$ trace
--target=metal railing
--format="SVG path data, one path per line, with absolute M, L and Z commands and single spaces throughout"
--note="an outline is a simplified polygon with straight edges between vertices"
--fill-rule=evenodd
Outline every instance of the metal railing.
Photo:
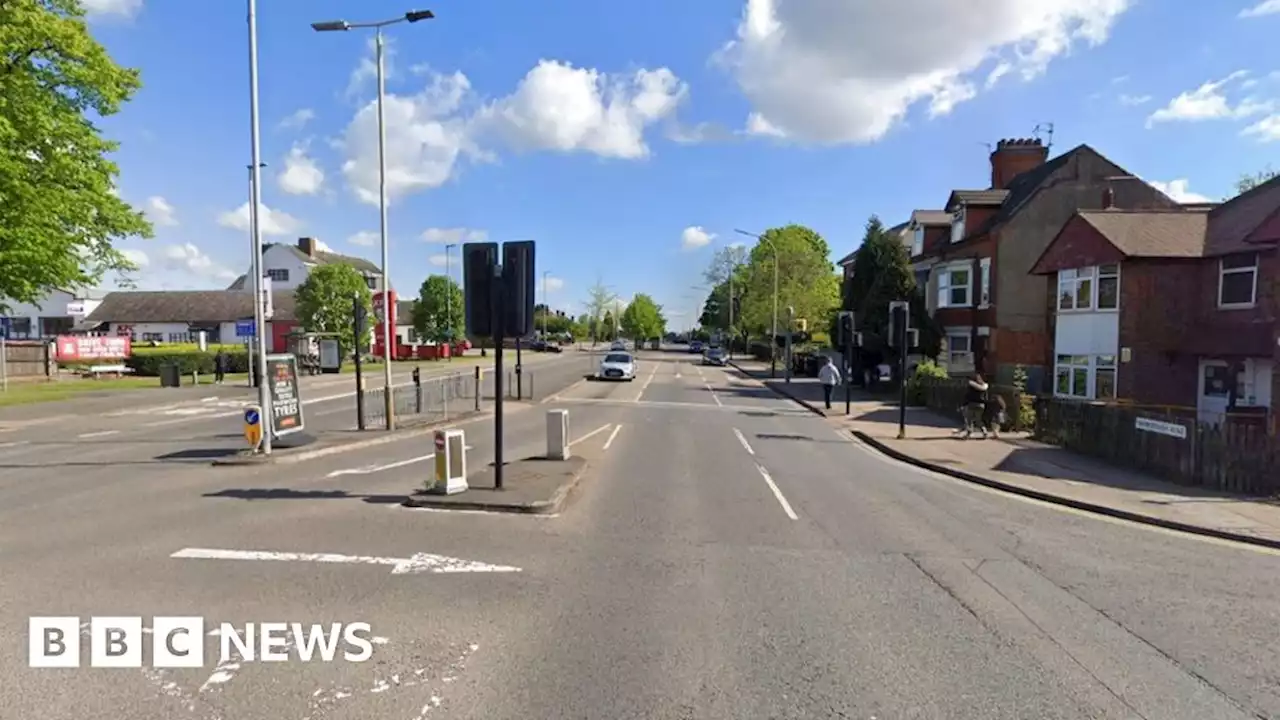
M 494 400 L 495 383 L 493 369 L 475 368 L 474 373 L 457 373 L 423 379 L 415 369 L 413 381 L 393 386 L 393 402 L 395 415 L 398 420 L 412 419 L 416 423 L 443 422 L 480 411 Z M 358 429 L 382 429 L 386 424 L 384 387 L 362 390 L 363 400 L 358 406 L 363 408 L 363 416 L 358 418 Z M 524 369 L 518 383 L 514 370 L 504 372 L 503 397 L 508 400 L 525 400 L 534 398 L 534 374 L 530 369 Z

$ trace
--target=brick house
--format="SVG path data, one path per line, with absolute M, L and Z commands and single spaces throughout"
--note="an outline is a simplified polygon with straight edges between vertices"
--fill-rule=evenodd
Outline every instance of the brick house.
M 1047 386 L 1052 366 L 1052 343 L 1045 300 L 1049 279 L 1030 270 L 1060 229 L 1078 210 L 1101 209 L 1104 190 L 1116 176 L 1133 176 L 1085 144 L 1049 160 L 1049 149 L 1038 140 L 1001 140 L 990 156 L 991 188 L 953 191 L 944 208 L 950 220 L 949 234 L 932 252 L 926 297 L 934 304 L 933 316 L 945 333 L 941 360 L 954 375 L 980 372 L 1002 384 L 1010 383 L 1017 365 L 1026 369 L 1028 390 L 1036 393 Z M 1133 208 L 1178 208 L 1175 202 L 1144 182 L 1119 183 L 1114 194 L 1116 206 Z
M 1124 211 L 1113 207 L 1072 216 L 1032 270 L 1048 279 L 1053 290 L 1047 304 L 1054 319 L 1055 395 L 1095 400 L 1121 399 L 1140 404 L 1192 409 L 1205 422 L 1220 422 L 1226 414 L 1268 416 L 1273 397 L 1280 391 L 1280 375 L 1272 371 L 1280 358 L 1277 336 L 1280 305 L 1275 286 L 1280 274 L 1280 182 L 1277 178 L 1218 206 L 1199 206 L 1178 211 Z

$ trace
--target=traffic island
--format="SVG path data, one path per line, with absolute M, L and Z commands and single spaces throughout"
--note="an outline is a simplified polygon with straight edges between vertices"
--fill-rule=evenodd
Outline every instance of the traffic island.
M 274 439 L 271 455 L 264 455 L 251 449 L 244 449 L 228 457 L 217 458 L 211 462 L 215 466 L 233 466 L 285 464 L 307 461 L 345 452 L 355 451 L 432 433 L 442 427 L 468 421 L 489 415 L 488 411 L 461 413 L 447 420 L 422 417 L 401 419 L 396 430 L 390 432 L 369 430 L 363 431 L 354 430 L 325 432 L 300 445 L 287 435 Z
M 416 491 L 407 498 L 403 505 L 410 508 L 423 508 L 529 514 L 555 514 L 564 509 L 576 493 L 589 465 L 584 458 L 572 456 L 562 460 L 538 456 L 503 463 L 503 489 L 495 488 L 495 466 L 491 463 L 467 479 L 467 489 L 453 494 L 433 493 L 423 490 Z

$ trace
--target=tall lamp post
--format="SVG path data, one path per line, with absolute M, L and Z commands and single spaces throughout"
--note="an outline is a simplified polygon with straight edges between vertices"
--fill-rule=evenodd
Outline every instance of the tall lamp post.
M 436 17 L 432 11 L 408 11 L 401 16 L 383 21 L 356 23 L 341 20 L 312 23 L 311 27 L 318 32 L 332 32 L 374 28 L 375 35 L 377 82 L 377 114 L 379 161 L 379 198 L 380 220 L 381 271 L 383 306 L 384 391 L 386 430 L 393 430 L 395 426 L 393 389 L 391 365 L 393 339 L 391 323 L 392 308 L 388 307 L 389 277 L 387 211 L 387 175 L 385 147 L 386 143 L 384 42 L 382 28 L 403 22 L 414 23 Z
M 260 420 L 265 427 L 262 435 L 261 452 L 268 456 L 272 451 L 272 421 L 273 415 L 270 404 L 270 385 L 266 377 L 267 358 L 262 262 L 262 236 L 259 220 L 261 201 L 261 151 L 260 134 L 256 0 L 247 0 L 247 20 L 249 37 L 251 152 L 250 178 L 251 186 L 250 220 L 252 241 L 251 259 L 252 288 L 254 295 L 254 340 L 257 347 L 255 362 L 257 370 Z
M 771 351 L 770 376 L 776 377 L 777 336 L 778 322 L 779 276 L 779 256 L 776 244 L 771 240 L 763 235 L 759 235 L 735 228 L 736 233 L 755 238 L 766 243 L 769 247 L 773 256 L 773 287 L 772 310 L 772 327 L 770 347 Z
M 446 244 L 445 249 L 445 262 L 446 278 L 449 282 L 446 283 L 446 321 L 447 325 L 446 336 L 446 341 L 450 345 L 449 360 L 452 361 L 453 355 L 454 326 L 452 320 L 451 302 L 452 294 L 451 251 L 458 244 Z

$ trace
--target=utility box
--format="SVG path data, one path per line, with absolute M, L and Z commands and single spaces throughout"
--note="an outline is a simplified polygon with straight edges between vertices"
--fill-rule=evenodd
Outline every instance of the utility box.
M 570 457 L 569 442 L 569 418 L 567 410 L 558 409 L 548 411 L 546 418 L 547 448 L 547 458 L 553 460 L 566 460 Z
M 435 431 L 434 436 L 434 475 L 427 487 L 428 493 L 451 495 L 466 491 L 469 487 L 466 479 L 465 434 L 462 430 L 451 429 Z

